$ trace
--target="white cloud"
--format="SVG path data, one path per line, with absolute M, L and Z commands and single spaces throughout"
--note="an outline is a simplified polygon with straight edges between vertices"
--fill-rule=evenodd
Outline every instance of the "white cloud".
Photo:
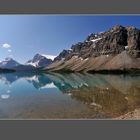
M 12 50 L 10 49 L 8 49 L 8 52 L 12 52 Z
M 11 45 L 7 43 L 4 43 L 4 45 L 3 43 L 1 47 L 4 48 L 11 48 Z
M 7 94 L 6 94 L 2 94 L 1 97 L 3 99 L 7 99 L 11 96 Z

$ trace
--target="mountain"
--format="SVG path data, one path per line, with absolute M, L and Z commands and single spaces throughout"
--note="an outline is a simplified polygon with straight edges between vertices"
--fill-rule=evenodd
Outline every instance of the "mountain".
M 45 67 L 49 65 L 53 62 L 54 56 L 48 55 L 37 54 L 33 57 L 34 58 L 30 60 L 25 63 L 25 65 L 30 65 L 36 67 L 36 68 Z
M 5 60 L 1 61 L 0 64 L 0 70 L 1 74 L 3 72 L 7 72 L 22 71 L 31 71 L 35 70 L 35 67 L 31 66 L 23 65 L 19 63 L 11 58 L 5 58 Z
M 87 36 L 87 37 L 83 42 L 79 42 L 71 46 L 72 47 L 68 50 L 64 50 L 55 58 L 53 63 L 48 66 L 45 70 L 50 71 L 75 71 L 98 72 L 119 71 L 140 70 L 140 30 L 134 27 L 124 27 L 120 25 L 116 25 L 108 30 L 108 31 L 97 33 L 93 33 Z
M 10 69 L 16 71 L 37 71 L 41 69 L 43 67 L 45 67 L 52 63 L 55 56 L 47 55 L 36 54 L 33 58 L 34 59 L 30 60 L 24 64 L 21 64 L 11 58 L 5 58 L 5 60 L 1 61 L 0 64 L 0 71 L 3 72 L 5 68 L 9 73 Z
M 0 68 L 10 69 L 19 65 L 21 65 L 19 63 L 11 58 L 5 58 L 5 60 L 0 62 Z

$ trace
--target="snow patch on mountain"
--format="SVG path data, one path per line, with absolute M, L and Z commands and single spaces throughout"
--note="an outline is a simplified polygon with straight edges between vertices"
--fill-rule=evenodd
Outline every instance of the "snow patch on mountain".
M 39 61 L 35 62 L 27 62 L 26 65 L 31 65 L 35 67 L 37 67 L 39 62 Z
M 100 40 L 102 39 L 100 38 L 95 39 L 91 40 L 94 44 L 95 43 Z
M 57 56 L 50 55 L 40 54 L 43 56 L 47 58 L 48 59 L 54 60 L 55 56 L 56 58 Z

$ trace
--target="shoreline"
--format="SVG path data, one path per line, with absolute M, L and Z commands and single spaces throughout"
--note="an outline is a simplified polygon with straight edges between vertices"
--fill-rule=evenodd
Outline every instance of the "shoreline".
M 135 109 L 134 111 L 132 111 L 120 116 L 121 117 L 117 117 L 116 119 L 121 120 L 140 120 L 140 108 Z

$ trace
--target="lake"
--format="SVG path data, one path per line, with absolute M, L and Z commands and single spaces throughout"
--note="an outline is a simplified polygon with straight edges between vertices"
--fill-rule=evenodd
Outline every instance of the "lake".
M 20 73 L 22 72 L 16 73 L 12 73 L 0 74 L 0 119 L 110 119 L 118 117 L 132 111 L 137 108 L 140 108 L 140 75 L 112 75 L 98 74 L 76 73 L 72 73 L 68 74 L 64 73 L 63 74 L 57 73 Z

